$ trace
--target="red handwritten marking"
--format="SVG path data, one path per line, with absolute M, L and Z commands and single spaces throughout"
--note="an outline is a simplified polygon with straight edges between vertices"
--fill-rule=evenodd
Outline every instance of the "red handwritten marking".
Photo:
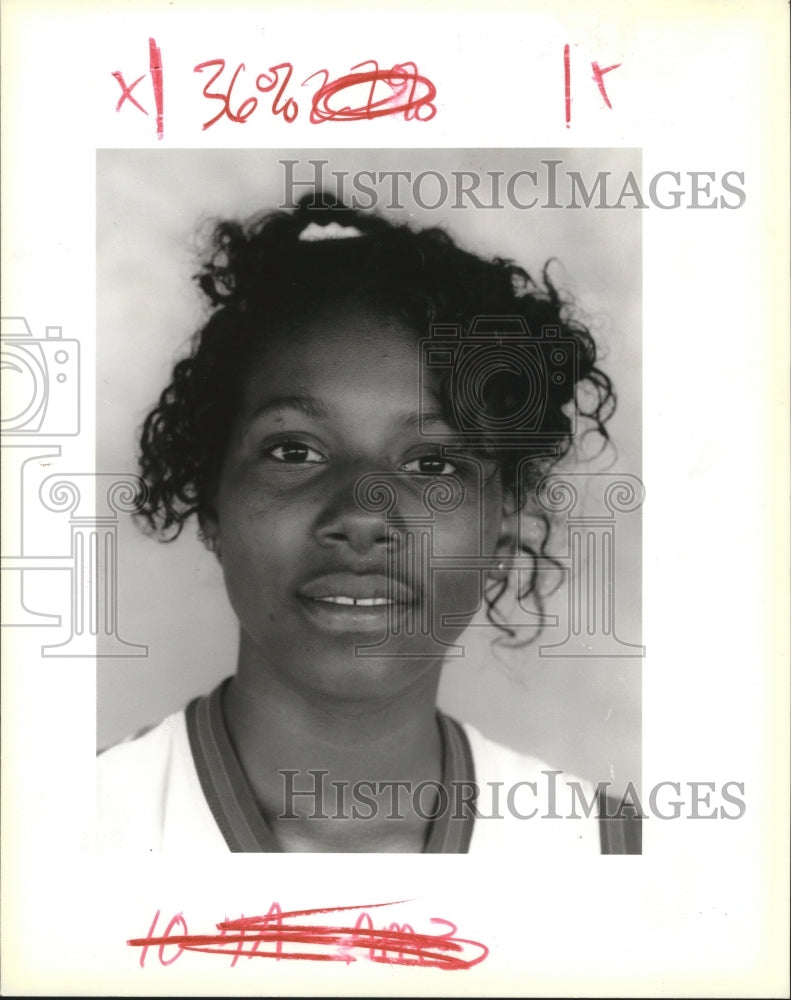
M 161 51 L 152 36 L 149 40 L 149 65 L 156 109 L 156 132 L 158 140 L 162 140 L 164 135 L 163 72 L 163 64 Z M 111 75 L 115 78 L 122 90 L 121 96 L 116 105 L 116 112 L 120 111 L 123 105 L 127 100 L 148 117 L 148 112 L 132 93 L 134 89 L 143 79 L 146 74 L 140 75 L 132 84 L 127 85 L 121 71 L 114 71 Z
M 326 83 L 314 94 L 310 122 L 316 124 L 325 121 L 346 121 L 369 120 L 389 115 L 403 113 L 405 120 L 429 121 L 436 115 L 436 106 L 432 103 L 437 93 L 435 85 L 426 77 L 418 74 L 416 64 L 411 62 L 396 65 L 387 70 L 379 70 L 376 61 L 370 60 L 352 67 L 353 71 L 367 65 L 373 65 L 374 69 L 368 72 L 352 72 L 329 82 L 327 70 L 318 71 L 303 81 L 303 85 L 316 76 L 323 75 Z M 367 100 L 355 107 L 345 106 L 339 108 L 330 106 L 331 99 L 350 88 L 370 84 Z M 376 85 L 385 84 L 388 89 L 382 99 L 374 100 Z M 423 88 L 424 92 L 416 97 L 418 87 Z
M 128 100 L 142 112 L 146 115 L 149 114 L 136 99 L 131 92 L 140 82 L 144 78 L 144 74 L 137 78 L 131 85 L 127 85 L 122 75 L 119 71 L 115 71 L 111 74 L 117 81 L 123 90 L 116 106 L 116 113 L 120 110 L 125 101 Z
M 162 140 L 164 132 L 163 105 L 163 71 L 161 51 L 157 46 L 154 38 L 149 38 L 149 61 L 157 113 L 156 122 L 156 132 L 158 140 Z
M 226 920 L 217 924 L 218 934 L 190 935 L 182 913 L 174 914 L 161 937 L 155 934 L 160 915 L 157 910 L 146 937 L 130 939 L 127 945 L 141 948 L 140 966 L 144 967 L 150 946 L 157 947 L 160 965 L 170 965 L 186 951 L 230 955 L 232 968 L 241 957 L 353 963 L 362 958 L 376 963 L 454 970 L 469 969 L 483 961 L 490 950 L 478 941 L 456 937 L 457 925 L 443 918 L 431 917 L 429 923 L 445 929 L 437 933 L 417 933 L 411 924 L 390 923 L 386 929 L 376 930 L 368 910 L 397 905 L 406 901 L 397 902 L 285 911 L 275 901 L 265 915 Z M 292 922 L 299 918 L 334 913 L 357 914 L 354 926 L 334 926 L 330 924 Z M 176 948 L 175 954 L 167 957 L 165 949 Z M 177 928 L 184 933 L 173 933 Z
M 278 106 L 278 102 L 282 100 L 285 89 L 290 81 L 293 70 L 292 63 L 282 63 L 270 68 L 269 72 L 260 73 L 256 80 L 256 88 L 262 92 L 269 92 L 279 83 L 278 70 L 285 69 L 286 73 L 279 89 L 273 101 L 271 109 L 273 114 L 283 114 L 284 119 L 289 123 L 293 122 L 296 118 L 299 110 L 297 102 L 292 98 L 288 98 Z M 268 77 L 269 73 L 273 74 L 271 83 Z M 262 85 L 262 79 L 266 80 L 266 84 Z
M 564 44 L 564 74 L 565 96 L 565 115 L 566 127 L 570 128 L 571 112 L 571 83 L 570 50 L 569 44 Z M 591 61 L 591 67 L 593 72 L 592 79 L 596 83 L 608 109 L 612 110 L 612 105 L 609 99 L 604 83 L 604 75 L 620 67 L 621 63 L 615 64 L 602 68 L 597 61 Z
M 368 60 L 352 67 L 350 73 L 331 81 L 327 69 L 317 71 L 303 81 L 302 87 L 317 77 L 323 78 L 323 83 L 313 95 L 310 123 L 368 120 L 390 115 L 403 115 L 404 120 L 430 121 L 438 111 L 433 102 L 437 92 L 435 86 L 427 77 L 420 75 L 414 62 L 397 63 L 390 69 L 380 69 L 376 60 Z M 219 58 L 198 63 L 192 70 L 197 73 L 212 72 L 202 91 L 204 98 L 221 103 L 218 112 L 202 124 L 202 130 L 208 130 L 224 117 L 236 124 L 245 124 L 259 106 L 258 96 L 235 97 L 235 88 L 243 86 L 239 78 L 246 69 L 245 63 L 238 63 L 228 82 L 218 83 L 227 66 L 225 59 Z M 296 99 L 286 93 L 294 71 L 293 63 L 283 62 L 259 73 L 255 79 L 256 91 L 261 94 L 275 91 L 270 113 L 281 116 L 289 124 L 296 120 L 300 109 Z M 164 74 L 162 53 L 152 36 L 149 40 L 149 65 L 156 108 L 156 135 L 161 140 L 164 135 Z M 118 112 L 127 100 L 144 114 L 149 113 L 132 92 L 143 79 L 143 74 L 128 86 L 119 70 L 112 73 L 122 90 L 116 106 Z M 332 102 L 341 94 L 350 102 L 349 91 L 365 89 L 356 105 L 346 104 L 339 107 Z
M 610 72 L 615 69 L 620 67 L 621 64 L 615 64 L 601 69 L 597 61 L 591 63 L 593 74 L 592 78 L 597 84 L 600 92 L 608 108 L 613 109 L 605 88 L 603 78 L 604 74 Z
M 244 123 L 255 110 L 258 104 L 257 98 L 253 97 L 248 98 L 241 103 L 235 113 L 231 108 L 231 95 L 240 72 L 245 69 L 245 63 L 240 63 L 234 73 L 227 91 L 210 92 L 209 89 L 224 71 L 226 64 L 224 59 L 214 59 L 199 64 L 194 67 L 194 72 L 201 72 L 210 67 L 219 67 L 202 90 L 203 94 L 206 98 L 221 101 L 223 106 L 216 116 L 201 125 L 204 131 L 213 125 L 224 116 L 237 123 Z

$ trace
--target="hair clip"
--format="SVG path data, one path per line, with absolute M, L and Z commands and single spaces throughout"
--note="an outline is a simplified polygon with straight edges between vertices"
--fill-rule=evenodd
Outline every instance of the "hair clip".
M 336 222 L 331 222 L 326 225 L 320 225 L 312 221 L 299 235 L 298 240 L 313 242 L 327 240 L 352 238 L 362 236 L 361 231 L 353 226 L 342 226 Z

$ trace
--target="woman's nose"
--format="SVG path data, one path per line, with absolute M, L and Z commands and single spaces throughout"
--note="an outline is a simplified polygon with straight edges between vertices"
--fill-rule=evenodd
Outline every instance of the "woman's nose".
M 360 489 L 360 485 L 372 477 L 359 474 L 348 475 L 328 488 L 326 501 L 316 522 L 314 532 L 319 543 L 326 546 L 347 546 L 359 555 L 367 554 L 373 549 L 387 546 L 393 536 L 394 526 L 379 504 L 368 502 L 369 489 Z

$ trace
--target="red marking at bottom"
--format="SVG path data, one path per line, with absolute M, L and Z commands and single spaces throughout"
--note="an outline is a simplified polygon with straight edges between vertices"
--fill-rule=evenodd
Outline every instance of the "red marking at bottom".
M 141 948 L 140 965 L 144 967 L 149 947 L 157 946 L 160 965 L 170 965 L 186 951 L 230 955 L 234 967 L 241 957 L 273 958 L 277 960 L 319 961 L 352 963 L 361 958 L 377 963 L 454 970 L 469 969 L 483 961 L 490 950 L 478 941 L 456 937 L 457 925 L 443 918 L 433 917 L 429 922 L 445 929 L 436 933 L 417 933 L 410 924 L 390 923 L 386 929 L 376 930 L 368 910 L 397 905 L 403 901 L 353 906 L 284 911 L 275 901 L 265 915 L 227 920 L 217 924 L 218 934 L 195 935 L 187 933 L 187 923 L 180 912 L 171 919 L 163 935 L 154 935 L 161 912 L 156 912 L 147 937 L 128 940 L 127 945 Z M 293 919 L 331 913 L 357 914 L 354 926 L 337 926 L 321 923 L 295 923 Z M 169 946 L 178 949 L 170 958 L 165 958 L 164 949 Z M 172 933 L 178 924 L 184 931 L 183 935 Z

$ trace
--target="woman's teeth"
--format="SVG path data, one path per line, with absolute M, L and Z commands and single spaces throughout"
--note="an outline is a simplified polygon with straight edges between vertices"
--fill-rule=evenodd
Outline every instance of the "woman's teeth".
M 324 602 L 342 605 L 353 606 L 378 606 L 391 605 L 395 602 L 387 598 L 355 598 L 343 596 L 332 596 L 328 597 L 320 597 L 314 599 Z

